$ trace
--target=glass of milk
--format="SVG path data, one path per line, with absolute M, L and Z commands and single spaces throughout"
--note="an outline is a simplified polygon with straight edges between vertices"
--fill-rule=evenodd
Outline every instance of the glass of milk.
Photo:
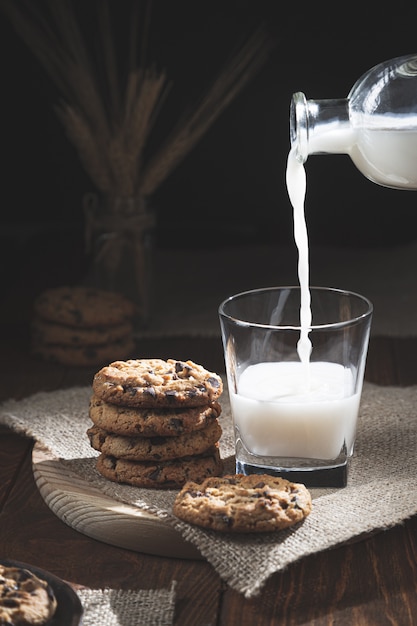
M 219 309 L 229 393 L 235 432 L 236 473 L 268 473 L 313 486 L 345 486 L 347 482 L 348 462 L 353 453 L 373 307 L 370 301 L 358 294 L 336 289 L 310 287 L 310 317 L 301 315 L 301 288 L 296 286 L 258 289 L 234 295 L 223 302 Z M 302 319 L 310 319 L 308 327 L 303 326 Z

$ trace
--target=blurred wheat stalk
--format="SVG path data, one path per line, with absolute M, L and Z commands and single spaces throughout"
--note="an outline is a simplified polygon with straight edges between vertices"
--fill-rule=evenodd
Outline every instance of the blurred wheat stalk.
M 139 46 L 146 47 L 146 35 L 150 20 L 148 7 L 142 15 L 138 9 L 139 3 L 133 1 L 129 42 L 129 65 L 125 81 L 117 65 L 115 43 L 108 0 L 101 0 L 97 6 L 97 20 L 99 40 L 99 54 L 104 80 L 99 81 L 96 62 L 83 35 L 70 0 L 30 0 L 26 3 L 14 0 L 0 0 L 0 5 L 19 35 L 39 61 L 54 82 L 63 98 L 55 109 L 87 173 L 98 190 L 112 196 L 150 196 L 193 148 L 202 136 L 265 62 L 272 45 L 271 39 L 262 28 L 255 31 L 225 65 L 199 102 L 181 116 L 159 148 L 148 160 L 144 160 L 144 151 L 150 134 L 166 98 L 168 87 L 166 72 L 157 70 L 153 64 L 142 66 L 138 61 Z

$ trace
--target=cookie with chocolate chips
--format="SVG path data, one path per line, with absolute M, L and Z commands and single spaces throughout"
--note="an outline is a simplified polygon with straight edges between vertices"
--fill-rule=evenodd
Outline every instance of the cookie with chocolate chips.
M 97 469 L 105 478 L 118 483 L 124 483 L 139 487 L 159 489 L 180 489 L 188 480 L 201 481 L 210 476 L 220 476 L 223 470 L 223 466 L 217 445 L 199 455 L 178 458 L 167 461 L 134 461 L 123 459 L 119 459 L 113 456 L 102 454 L 97 458 Z
M 88 287 L 78 286 L 70 287 L 64 286 L 46 290 L 39 295 L 34 303 L 34 311 L 31 327 L 31 348 L 35 355 L 54 362 L 70 366 L 93 366 L 100 367 L 116 359 L 126 359 L 134 355 L 135 345 L 133 330 L 134 305 L 118 293 Z
M 99 366 L 120 355 L 130 355 L 134 353 L 135 345 L 133 336 L 127 336 L 111 342 L 92 345 L 78 345 L 48 344 L 40 341 L 35 337 L 32 338 L 32 350 L 34 354 L 41 357 L 46 360 L 70 366 L 84 367 L 95 366 Z
M 44 345 L 62 345 L 75 348 L 86 346 L 106 345 L 108 343 L 113 343 L 133 336 L 133 325 L 130 321 L 104 326 L 89 327 L 71 326 L 44 320 L 42 318 L 35 316 L 32 322 L 32 335 L 36 340 Z
M 93 394 L 90 400 L 89 413 L 90 418 L 95 425 L 106 431 L 125 436 L 140 437 L 176 437 L 180 435 L 197 431 L 204 428 L 219 416 L 221 412 L 221 405 L 217 402 L 207 405 L 196 407 L 168 408 L 145 408 L 125 407 L 108 403 Z
M 39 626 L 49 623 L 57 608 L 57 601 L 50 585 L 27 569 L 18 567 L 13 567 L 0 564 L 0 624 L 9 625 L 29 624 Z
M 281 478 L 267 475 L 254 475 L 246 476 L 239 474 L 209 478 L 202 482 L 196 481 L 187 482 L 177 496 L 173 506 L 173 513 L 179 518 L 187 522 L 216 531 L 254 533 L 278 531 L 300 522 L 310 514 L 312 506 L 311 495 L 303 484 L 293 483 Z
M 48 321 L 73 327 L 90 328 L 117 325 L 131 320 L 135 313 L 134 305 L 120 294 L 90 287 L 78 286 L 63 286 L 45 290 L 36 299 L 34 305 L 34 311 L 37 317 Z
M 222 381 L 220 376 L 191 361 L 181 361 L 173 359 L 164 360 L 155 358 L 123 361 L 116 361 L 98 371 L 93 380 L 93 390 L 98 397 L 109 403 L 131 407 L 159 407 L 164 408 L 201 406 L 210 404 L 217 400 L 221 394 L 223 389 Z
M 135 437 L 123 436 L 110 433 L 96 426 L 91 427 L 87 431 L 91 446 L 102 453 L 124 459 L 141 461 L 148 460 L 168 460 L 180 457 L 197 455 L 204 452 L 215 444 L 220 438 L 222 430 L 218 420 L 213 420 L 206 428 L 174 437 Z

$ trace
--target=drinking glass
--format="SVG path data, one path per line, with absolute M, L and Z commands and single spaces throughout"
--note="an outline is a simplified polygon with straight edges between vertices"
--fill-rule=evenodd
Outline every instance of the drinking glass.
M 348 462 L 353 453 L 373 308 L 370 300 L 358 294 L 338 289 L 315 287 L 310 288 L 312 322 L 307 331 L 311 351 L 300 351 L 301 326 L 300 321 L 301 289 L 295 286 L 258 289 L 234 295 L 222 302 L 219 312 L 229 393 L 235 434 L 236 472 L 245 474 L 266 473 L 279 476 L 311 486 L 343 486 L 347 484 Z M 303 325 L 304 341 L 306 330 Z

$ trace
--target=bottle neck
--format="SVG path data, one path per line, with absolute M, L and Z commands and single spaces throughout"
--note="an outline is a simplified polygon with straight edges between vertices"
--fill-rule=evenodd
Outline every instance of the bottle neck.
M 349 117 L 349 99 L 307 100 L 303 92 L 293 93 L 290 109 L 290 134 L 291 148 L 295 150 L 297 160 L 302 163 L 306 161 L 309 154 L 328 153 L 348 153 L 352 142 Z

